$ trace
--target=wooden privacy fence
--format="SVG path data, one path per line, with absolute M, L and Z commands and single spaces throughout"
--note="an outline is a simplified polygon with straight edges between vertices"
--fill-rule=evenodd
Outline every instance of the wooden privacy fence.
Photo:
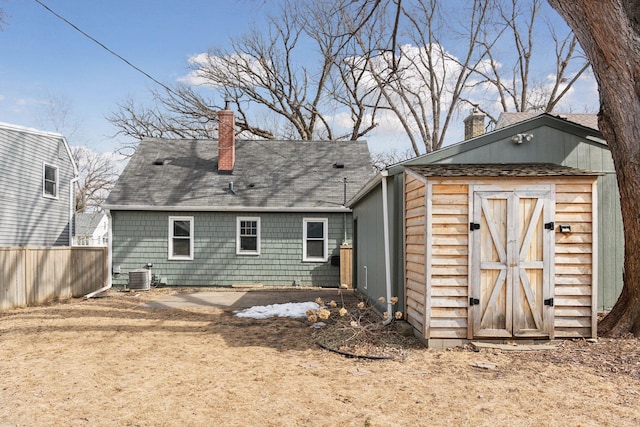
M 82 296 L 102 288 L 108 281 L 108 249 L 104 247 L 6 247 L 0 249 L 0 310 L 4 310 L 17 307 L 35 305 L 54 300 Z

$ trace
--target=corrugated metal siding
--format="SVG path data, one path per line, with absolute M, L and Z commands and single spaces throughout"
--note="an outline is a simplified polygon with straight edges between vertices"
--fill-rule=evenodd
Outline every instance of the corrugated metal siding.
M 339 255 L 339 245 L 344 241 L 344 214 L 245 213 L 185 212 L 144 212 L 112 211 L 113 235 L 113 265 L 121 267 L 122 274 L 114 282 L 115 287 L 127 284 L 128 271 L 144 267 L 149 262 L 153 263 L 153 273 L 166 278 L 170 286 L 229 286 L 233 284 L 259 283 L 270 286 L 289 286 L 295 281 L 302 286 L 339 286 L 339 266 L 334 266 L 329 262 L 302 262 L 302 240 L 303 218 L 329 218 L 329 255 Z M 192 261 L 167 260 L 168 216 L 194 216 L 195 255 Z M 236 255 L 236 216 L 252 216 L 261 218 L 261 252 L 259 256 Z M 351 215 L 347 214 L 347 235 L 350 240 L 352 222 Z
M 0 127 L 0 189 L 0 246 L 29 245 L 49 246 L 69 244 L 69 220 L 70 180 L 74 177 L 73 166 L 68 155 L 60 155 L 59 145 L 63 142 L 59 137 Z M 53 199 L 43 197 L 43 163 L 58 167 L 58 199 Z
M 533 140 L 522 144 L 514 144 L 509 137 L 466 151 L 439 158 L 434 163 L 501 163 L 546 162 L 598 172 L 605 172 L 604 176 L 598 177 L 598 205 L 599 213 L 598 218 L 600 234 L 599 249 L 600 254 L 598 271 L 599 279 L 598 310 L 607 310 L 612 308 L 621 292 L 623 280 L 622 276 L 624 261 L 624 239 L 618 189 L 612 157 L 607 147 L 601 144 L 590 142 L 575 135 L 544 126 L 526 131 L 534 135 Z M 425 163 L 431 162 L 427 156 Z

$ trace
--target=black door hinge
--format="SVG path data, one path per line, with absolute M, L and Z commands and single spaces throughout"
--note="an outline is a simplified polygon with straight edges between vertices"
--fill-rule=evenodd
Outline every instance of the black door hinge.
M 470 296 L 469 301 L 470 306 L 479 305 L 479 299 L 478 299 L 471 297 Z
M 549 306 L 554 306 L 554 298 L 544 299 L 544 305 Z
M 554 230 L 555 226 L 554 222 L 548 222 L 550 223 L 545 223 L 544 228 L 548 230 Z
M 470 224 L 470 231 L 479 230 L 480 228 L 480 224 L 472 222 Z

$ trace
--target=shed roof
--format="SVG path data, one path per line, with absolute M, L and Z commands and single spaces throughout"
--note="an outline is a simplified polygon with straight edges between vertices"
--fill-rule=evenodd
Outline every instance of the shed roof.
M 496 129 L 498 129 L 515 124 L 546 114 L 573 123 L 596 130 L 599 130 L 598 123 L 598 118 L 597 114 L 592 114 L 556 113 L 542 113 L 520 112 L 503 112 L 498 119 L 496 126 Z
M 593 176 L 602 175 L 602 173 L 589 171 L 548 163 L 532 163 L 528 164 L 512 163 L 507 164 L 503 163 L 495 164 L 433 164 L 409 166 L 406 168 L 425 177 L 538 177 L 567 176 Z
M 346 177 L 346 198 L 352 197 L 372 176 L 374 172 L 366 142 L 362 141 L 337 142 L 331 141 L 270 141 L 240 140 L 236 141 L 235 167 L 231 175 L 218 172 L 218 140 L 183 140 L 154 138 L 143 140 L 120 177 L 104 206 L 112 210 L 177 210 L 236 211 L 240 210 L 293 211 L 340 211 L 344 209 Z

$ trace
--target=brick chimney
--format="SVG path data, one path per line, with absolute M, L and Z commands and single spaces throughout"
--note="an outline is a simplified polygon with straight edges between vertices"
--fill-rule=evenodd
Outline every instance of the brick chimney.
M 231 174 L 233 171 L 235 163 L 235 117 L 233 111 L 230 110 L 228 104 L 226 104 L 225 109 L 218 112 L 218 170 L 220 173 Z
M 484 134 L 484 122 L 486 115 L 478 110 L 478 106 L 475 106 L 472 112 L 469 116 L 464 119 L 465 136 L 463 137 L 467 140 Z

